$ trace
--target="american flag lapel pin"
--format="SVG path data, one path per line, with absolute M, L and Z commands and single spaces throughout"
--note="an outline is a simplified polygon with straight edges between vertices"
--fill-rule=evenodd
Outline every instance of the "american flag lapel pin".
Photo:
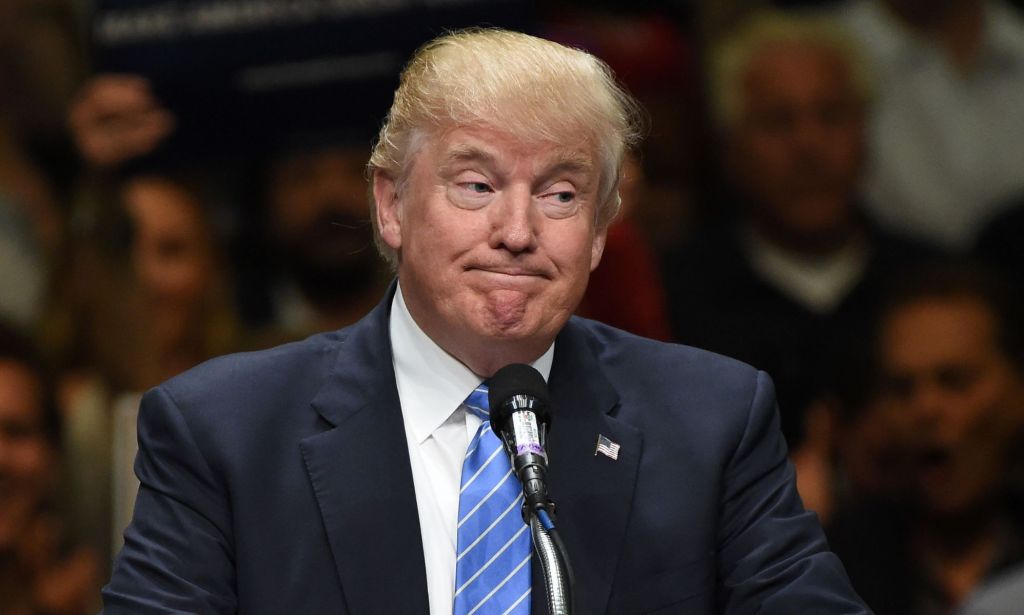
M 612 441 L 603 435 L 599 434 L 596 445 L 594 456 L 601 454 L 613 460 L 617 460 L 620 448 L 619 444 Z

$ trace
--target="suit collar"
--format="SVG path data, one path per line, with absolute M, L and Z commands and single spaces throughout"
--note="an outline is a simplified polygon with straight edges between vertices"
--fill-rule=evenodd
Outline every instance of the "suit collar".
M 428 598 L 419 520 L 405 434 L 393 368 L 388 333 L 388 318 L 394 284 L 380 304 L 362 320 L 351 327 L 339 344 L 331 374 L 311 404 L 331 428 L 301 441 L 300 448 L 318 503 L 348 612 L 428 613 Z

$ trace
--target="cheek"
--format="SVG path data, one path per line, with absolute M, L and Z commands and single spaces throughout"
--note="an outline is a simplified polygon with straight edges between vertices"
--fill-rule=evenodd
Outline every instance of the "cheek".
M 402 225 L 403 245 L 414 246 L 414 250 L 421 259 L 435 267 L 453 261 L 464 253 L 477 247 L 487 245 L 488 220 L 483 211 L 467 211 L 451 207 L 447 208 L 435 207 L 433 212 L 419 216 Z
M 827 141 L 831 146 L 827 151 L 836 172 L 842 172 L 847 176 L 857 174 L 862 157 L 864 144 L 860 134 L 854 133 L 847 130 L 838 130 L 833 138 Z
M 18 444 L 11 447 L 8 469 L 20 483 L 24 494 L 38 495 L 44 492 L 51 472 L 52 457 L 45 444 L 37 440 Z
M 569 286 L 576 287 L 585 286 L 591 272 L 599 263 L 601 252 L 600 246 L 596 243 L 594 237 L 586 230 L 564 235 L 560 239 L 551 243 L 550 255 Z
M 200 258 L 181 262 L 169 268 L 167 277 L 168 283 L 168 291 L 174 296 L 179 298 L 183 301 L 198 301 L 202 296 L 208 284 L 210 271 L 208 263 Z
M 188 303 L 196 301 L 203 295 L 209 282 L 211 263 L 195 251 L 171 258 L 153 254 L 141 268 L 142 282 L 149 291 L 157 295 L 163 300 L 179 303 Z
M 782 140 L 772 138 L 754 138 L 748 140 L 737 157 L 738 170 L 740 174 L 750 186 L 769 189 L 785 179 L 787 169 L 790 162 L 789 149 Z
M 980 384 L 972 393 L 963 400 L 963 409 L 956 418 L 960 431 L 968 438 L 972 437 L 984 439 L 1001 434 L 994 434 L 1003 423 L 1007 413 L 1013 412 L 1001 402 L 1005 399 L 1005 389 L 1000 382 L 990 380 Z
M 310 184 L 294 181 L 281 186 L 270 197 L 271 211 L 270 215 L 274 228 L 270 230 L 277 236 L 287 236 L 299 230 L 316 216 L 316 205 L 315 192 Z

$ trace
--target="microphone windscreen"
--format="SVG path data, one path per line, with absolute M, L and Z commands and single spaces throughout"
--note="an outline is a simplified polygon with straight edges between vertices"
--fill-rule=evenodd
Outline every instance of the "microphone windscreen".
M 512 397 L 519 395 L 529 396 L 535 399 L 545 415 L 548 404 L 548 396 L 547 385 L 542 375 L 530 365 L 524 364 L 510 364 L 498 370 L 488 382 L 489 392 L 488 397 L 492 419 Z

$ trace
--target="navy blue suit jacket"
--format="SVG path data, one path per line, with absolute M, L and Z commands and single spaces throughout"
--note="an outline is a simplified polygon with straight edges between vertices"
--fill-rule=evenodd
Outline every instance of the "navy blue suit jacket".
M 427 614 L 427 587 L 414 489 L 388 334 L 389 297 L 366 318 L 349 328 L 267 351 L 215 359 L 150 391 L 143 400 L 139 422 L 140 451 L 135 467 L 141 483 L 134 517 L 104 596 L 107 615 L 192 613 L 291 614 Z M 802 508 L 778 426 L 772 384 L 766 375 L 738 362 L 695 349 L 649 341 L 591 321 L 573 318 L 558 336 L 549 386 L 554 417 L 549 444 L 551 494 L 558 506 L 558 524 L 575 571 L 576 613 L 866 614 L 866 610 L 849 585 L 840 562 L 829 551 L 815 517 Z M 599 433 L 622 446 L 617 461 L 594 453 Z M 546 613 L 545 600 L 535 564 L 533 613 Z

